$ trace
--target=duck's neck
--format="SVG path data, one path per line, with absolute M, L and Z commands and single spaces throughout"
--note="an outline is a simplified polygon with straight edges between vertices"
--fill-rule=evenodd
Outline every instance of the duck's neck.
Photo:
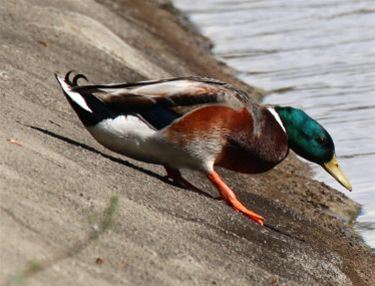
M 282 128 L 286 134 L 286 129 L 282 120 L 279 114 L 273 106 L 270 106 L 266 108 L 269 110 L 269 111 L 273 116 Z

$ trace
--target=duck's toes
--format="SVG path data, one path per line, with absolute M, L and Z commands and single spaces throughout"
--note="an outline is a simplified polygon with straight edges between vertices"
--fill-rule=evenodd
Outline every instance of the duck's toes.
M 240 212 L 258 224 L 263 226 L 264 224 L 265 219 L 261 216 L 254 212 L 246 208 L 242 203 L 237 200 L 233 200 L 235 201 L 230 201 L 234 209 Z
M 263 217 L 256 214 L 255 215 L 257 216 L 247 216 L 255 222 L 262 226 L 264 225 L 264 223 L 265 219 Z

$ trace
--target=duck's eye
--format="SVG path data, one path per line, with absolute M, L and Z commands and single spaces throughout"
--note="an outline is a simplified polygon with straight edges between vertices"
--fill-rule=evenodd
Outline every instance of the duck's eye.
M 326 145 L 328 143 L 328 139 L 325 137 L 319 137 L 315 140 L 322 145 Z

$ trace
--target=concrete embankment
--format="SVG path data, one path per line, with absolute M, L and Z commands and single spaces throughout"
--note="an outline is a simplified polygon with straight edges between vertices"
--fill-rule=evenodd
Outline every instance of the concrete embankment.
M 209 42 L 184 25 L 185 21 L 166 1 L 99 0 L 71 1 L 18 0 L 2 2 L 0 6 L 0 278 L 0 285 L 317 285 L 375 285 L 375 258 L 346 222 L 356 213 L 358 206 L 339 192 L 311 179 L 308 167 L 292 155 L 276 169 L 266 174 L 251 176 L 220 170 L 221 174 L 246 205 L 266 218 L 269 227 L 260 227 L 234 211 L 222 201 L 176 187 L 165 182 L 163 168 L 129 159 L 106 150 L 96 143 L 84 129 L 60 91 L 52 73 L 73 69 L 86 74 L 91 82 L 116 82 L 196 74 L 218 78 L 229 82 L 257 97 L 262 91 L 243 84 L 231 75 L 231 70 L 215 60 L 208 51 Z M 206 179 L 192 172 L 185 172 L 186 176 L 208 194 L 218 196 Z

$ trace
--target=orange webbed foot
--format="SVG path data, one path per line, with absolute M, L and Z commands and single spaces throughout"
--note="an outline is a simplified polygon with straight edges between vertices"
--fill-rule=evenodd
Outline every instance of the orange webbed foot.
M 214 171 L 208 175 L 208 178 L 212 183 L 218 190 L 227 203 L 233 207 L 236 211 L 240 212 L 255 222 L 263 226 L 264 224 L 264 218 L 256 213 L 246 208 L 237 198 L 234 193 L 225 183 L 215 171 Z

